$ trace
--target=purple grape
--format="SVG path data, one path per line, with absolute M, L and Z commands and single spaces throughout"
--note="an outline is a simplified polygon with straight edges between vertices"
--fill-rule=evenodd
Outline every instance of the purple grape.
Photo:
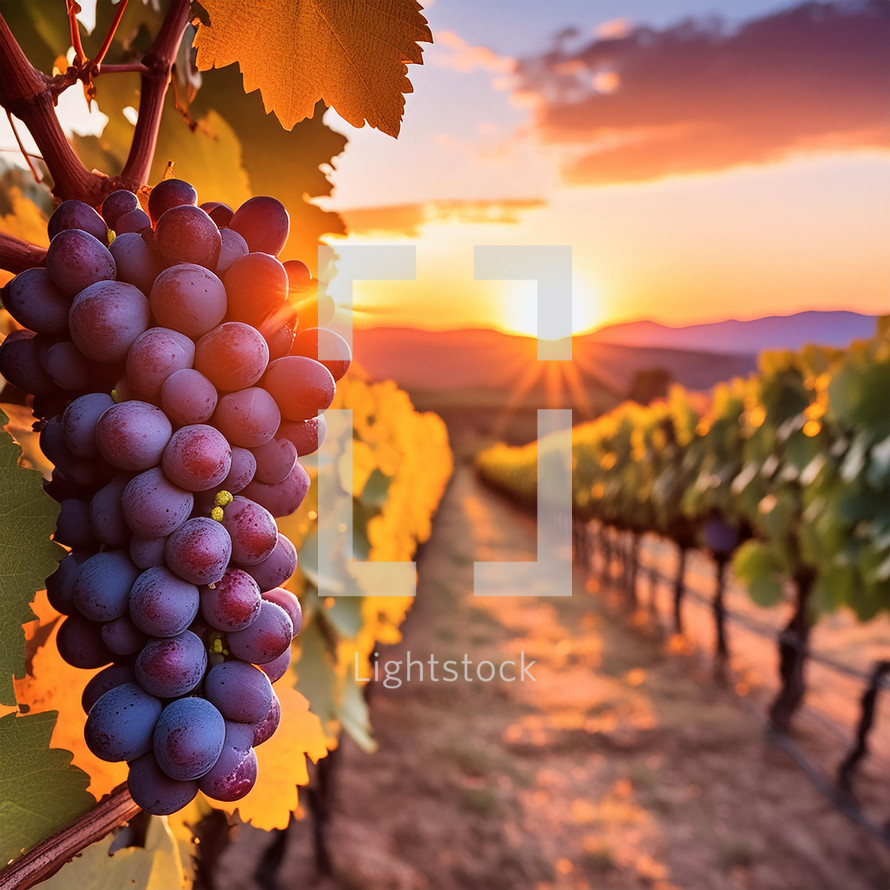
M 181 781 L 186 781 L 199 778 L 209 772 L 221 754 L 225 739 L 225 721 L 216 708 L 209 702 L 200 698 L 184 698 L 169 704 L 163 711 L 155 729 L 153 748 L 159 767 L 171 778 Z
M 54 285 L 46 268 L 38 267 L 22 271 L 9 282 L 3 293 L 3 305 L 14 319 L 27 328 L 39 333 L 54 334 L 64 334 L 68 328 L 68 317 L 71 301 Z
M 78 552 L 70 552 L 61 559 L 56 570 L 45 580 L 49 602 L 56 611 L 66 615 L 74 614 L 76 610 L 73 593 L 77 574 L 81 566 L 90 555 Z M 259 602 L 257 598 L 257 609 Z
M 156 223 L 167 210 L 183 205 L 197 205 L 197 193 L 193 186 L 183 180 L 175 179 L 165 179 L 153 188 L 148 198 L 148 208 L 152 223 Z
M 127 379 L 137 397 L 154 402 L 159 400 L 163 384 L 170 375 L 179 370 L 191 368 L 195 357 L 195 345 L 192 340 L 180 333 L 166 328 L 154 327 L 148 329 L 133 342 L 126 359 Z
M 107 247 L 92 235 L 80 229 L 67 229 L 60 232 L 51 240 L 46 256 L 46 266 L 50 277 L 59 290 L 67 296 L 74 296 L 90 286 L 116 277 L 116 268 L 114 260 Z
M 90 528 L 95 538 L 103 544 L 114 547 L 126 547 L 131 539 L 131 532 L 125 520 L 121 501 L 124 490 L 129 481 L 129 476 L 119 474 L 97 492 L 90 501 Z
M 299 291 L 309 286 L 312 282 L 312 276 L 311 271 L 305 263 L 299 260 L 288 260 L 283 263 L 288 276 L 290 290 L 294 290 Z
M 335 381 L 340 380 L 347 372 L 352 360 L 351 350 L 348 343 L 340 334 L 325 328 L 310 328 L 300 332 L 296 339 L 291 355 L 308 357 L 318 361 L 329 370 Z
M 188 518 L 191 513 L 194 502 L 192 494 L 176 486 L 168 480 L 161 469 L 156 467 L 134 477 L 126 487 L 122 499 L 122 505 L 125 518 L 133 533 L 142 537 L 166 537 L 182 525 Z
M 71 338 L 82 353 L 96 361 L 109 363 L 122 361 L 135 339 L 148 328 L 150 321 L 149 303 L 144 294 L 132 284 L 115 281 L 100 281 L 80 291 L 74 299 L 69 316 Z
M 69 453 L 78 458 L 93 460 L 99 456 L 96 440 L 96 428 L 100 417 L 115 403 L 109 394 L 96 392 L 84 395 L 74 400 L 66 409 L 61 418 L 61 431 L 62 441 Z
M 73 594 L 75 604 L 78 610 L 84 617 L 97 622 L 111 621 L 126 614 L 129 592 L 139 573 L 126 552 L 121 550 L 111 550 L 99 553 L 86 560 L 80 568 L 74 585 Z
M 118 236 L 129 234 L 136 234 L 141 237 L 142 233 L 146 230 L 150 230 L 151 221 L 148 215 L 140 208 L 136 209 L 123 214 L 118 218 L 116 232 Z
M 258 617 L 248 628 L 228 634 L 228 644 L 230 652 L 236 657 L 244 661 L 260 665 L 270 662 L 277 658 L 290 647 L 293 636 L 293 626 L 288 615 L 280 606 L 264 600 L 261 604 Z
M 120 189 L 112 192 L 105 198 L 101 206 L 101 214 L 108 227 L 115 231 L 115 225 L 120 217 L 125 213 L 138 209 L 140 205 L 137 196 L 131 191 L 124 189 Z
M 291 541 L 284 535 L 279 532 L 275 547 L 270 555 L 264 560 L 245 569 L 256 581 L 261 591 L 265 592 L 278 587 L 288 580 L 293 574 L 296 569 L 298 560 L 296 549 Z
M 275 485 L 283 481 L 292 472 L 297 459 L 297 450 L 294 444 L 289 439 L 282 437 L 277 437 L 269 442 L 252 450 L 257 464 L 255 476 L 256 480 L 264 484 Z
M 163 699 L 174 698 L 184 695 L 197 687 L 203 678 L 207 665 L 207 655 L 201 639 L 189 630 L 173 637 L 149 640 L 136 659 L 135 670 L 139 684 L 149 693 Z
M 295 637 L 299 634 L 302 624 L 302 608 L 298 597 L 293 593 L 283 588 L 277 587 L 262 593 L 262 598 L 279 606 L 286 611 L 291 620 L 293 627 L 293 633 Z
M 225 284 L 228 297 L 228 316 L 235 321 L 257 323 L 287 306 L 288 284 L 287 274 L 282 264 L 268 253 L 252 252 L 236 260 L 226 271 Z
M 90 709 L 84 729 L 85 742 L 94 755 L 105 761 L 116 762 L 136 759 L 151 750 L 155 727 L 163 711 L 162 703 L 133 683 L 125 683 L 109 690 Z
M 247 448 L 254 448 L 269 441 L 274 437 L 280 422 L 280 412 L 273 397 L 264 389 L 253 387 L 223 396 L 219 401 L 214 415 L 213 422 L 232 444 Z
M 111 253 L 115 260 L 118 280 L 127 282 L 137 287 L 146 295 L 150 293 L 154 280 L 162 268 L 152 248 L 137 230 L 117 235 L 110 248 Z
M 126 615 L 101 625 L 101 637 L 108 650 L 118 657 L 133 656 L 139 652 L 146 642 L 146 635 L 136 627 L 130 617 Z
M 194 799 L 199 789 L 198 782 L 194 780 L 186 781 L 177 781 L 167 776 L 159 766 L 152 751 L 131 762 L 128 777 L 128 787 L 134 802 L 145 811 L 155 815 L 169 815 L 182 809 Z
M 90 205 L 78 200 L 66 200 L 59 205 L 50 217 L 47 226 L 48 235 L 51 240 L 62 231 L 75 229 L 87 232 L 103 244 L 108 244 L 108 230 L 105 222 L 95 210 Z
M 217 261 L 216 270 L 217 275 L 223 275 L 235 261 L 249 252 L 248 246 L 241 235 L 228 227 L 220 230 L 221 244 L 219 257 Z
M 216 583 L 222 578 L 231 557 L 232 543 L 228 533 L 221 523 L 207 517 L 197 517 L 187 521 L 168 537 L 165 549 L 165 555 L 169 568 L 184 580 L 200 586 Z
M 244 745 L 244 730 L 237 725 L 227 721 L 225 739 L 222 751 L 215 764 L 199 781 L 200 790 L 211 799 L 223 801 L 235 801 L 244 797 L 253 787 L 256 781 L 258 768 L 256 755 L 252 747 Z
M 96 425 L 96 441 L 100 454 L 113 466 L 119 469 L 137 472 L 154 467 L 160 463 L 164 450 L 172 435 L 172 427 L 166 415 L 162 410 L 147 402 L 132 400 L 113 405 L 104 412 Z
M 225 203 L 213 201 L 208 201 L 199 205 L 221 229 L 229 224 L 234 213 L 231 207 Z
M 220 488 L 233 494 L 240 492 L 254 477 L 256 470 L 256 460 L 250 450 L 233 445 L 232 452 L 232 462 L 230 471 L 225 480 L 221 483 Z
M 268 677 L 254 666 L 240 661 L 229 661 L 218 664 L 210 669 L 204 681 L 204 696 L 215 705 L 225 719 L 242 723 L 255 723 L 261 721 L 268 713 L 272 700 L 272 687 Z
M 289 439 L 294 445 L 297 451 L 298 457 L 306 456 L 316 452 L 325 439 L 327 430 L 327 423 L 324 415 L 319 415 L 301 422 L 283 421 L 279 427 L 278 436 Z
M 199 606 L 199 592 L 197 587 L 177 577 L 165 567 L 153 567 L 143 572 L 136 580 L 130 592 L 129 611 L 134 624 L 142 631 L 154 637 L 174 637 L 186 630 L 197 614 Z
M 230 568 L 214 586 L 202 588 L 200 596 L 200 607 L 202 616 L 212 628 L 225 632 L 241 630 L 246 628 L 258 617 L 261 601 L 260 590 L 255 580 L 243 570 Z
M 221 323 L 227 311 L 226 291 L 221 281 L 208 269 L 196 264 L 184 263 L 169 268 L 158 275 L 152 288 L 150 299 L 151 309 L 159 325 L 178 331 L 194 338 L 200 337 Z
M 43 365 L 48 375 L 55 384 L 61 389 L 73 392 L 82 391 L 88 387 L 90 379 L 90 368 L 88 360 L 76 347 L 71 341 L 64 340 L 51 344 L 47 349 Z
M 199 372 L 191 368 L 173 372 L 162 385 L 160 401 L 163 409 L 174 423 L 184 425 L 206 422 L 212 417 L 217 405 L 218 396 L 215 388 L 210 381 Z
M 282 654 L 270 662 L 258 665 L 259 669 L 267 675 L 271 683 L 274 683 L 283 677 L 290 665 L 292 654 L 291 648 L 289 646 Z
M 214 427 L 202 424 L 184 426 L 173 434 L 163 453 L 162 468 L 169 479 L 184 489 L 191 491 L 203 491 L 217 487 L 227 476 L 231 467 L 231 448 L 225 437 Z
M 313 359 L 302 356 L 287 356 L 271 362 L 261 381 L 261 386 L 273 396 L 284 418 L 293 421 L 306 421 L 331 406 L 337 386 L 330 371 L 321 363 Z
M 77 499 L 72 498 L 61 501 L 60 510 L 56 525 L 56 530 L 53 536 L 55 541 L 76 550 L 83 550 L 98 549 L 98 543 L 92 534 L 89 522 L 89 502 Z
M 289 355 L 295 341 L 295 326 L 297 319 L 297 312 L 288 303 L 280 311 L 274 312 L 258 324 L 257 328 L 266 342 L 269 349 L 270 361 Z
M 267 716 L 254 726 L 253 747 L 258 746 L 272 737 L 280 724 L 281 712 L 280 702 L 273 689 L 273 699 Z
M 153 567 L 162 566 L 166 563 L 164 553 L 166 541 L 166 537 L 152 537 L 132 536 L 129 547 L 131 558 L 135 565 L 141 569 L 147 569 Z
M 226 322 L 207 333 L 198 341 L 195 352 L 194 367 L 210 380 L 219 391 L 228 392 L 240 390 L 253 385 L 262 377 L 269 360 L 268 346 L 259 332 L 249 325 L 239 322 Z
M 288 238 L 290 220 L 286 209 L 280 201 L 266 196 L 258 196 L 249 199 L 240 206 L 229 223 L 230 227 L 241 234 L 245 239 L 251 251 L 263 252 L 275 256 L 281 252 Z
M 60 656 L 70 665 L 83 669 L 93 669 L 102 667 L 112 661 L 111 653 L 107 649 L 101 637 L 100 626 L 78 614 L 74 614 L 65 618 L 58 630 L 56 641 Z
M 95 674 L 85 686 L 82 696 L 82 707 L 87 714 L 94 704 L 109 690 L 127 683 L 135 683 L 135 673 L 131 665 L 124 663 L 114 663 Z
M 0 345 L 0 374 L 14 386 L 28 394 L 47 395 L 55 393 L 56 387 L 51 378 L 44 369 L 39 358 L 36 335 L 32 331 L 16 330 L 8 334 Z
M 293 513 L 301 504 L 310 487 L 310 480 L 308 474 L 301 464 L 297 461 L 293 470 L 283 482 L 273 486 L 253 481 L 241 492 L 244 496 L 262 505 L 275 517 L 287 516 Z
M 232 560 L 241 565 L 254 565 L 264 560 L 271 554 L 277 543 L 278 530 L 273 516 L 259 504 L 239 495 L 228 505 L 224 509 L 223 526 L 232 539 Z
M 193 205 L 182 205 L 166 210 L 156 223 L 155 234 L 155 243 L 165 263 L 170 266 L 182 263 L 192 263 L 212 269 L 216 267 L 221 245 L 219 228 L 206 212 Z

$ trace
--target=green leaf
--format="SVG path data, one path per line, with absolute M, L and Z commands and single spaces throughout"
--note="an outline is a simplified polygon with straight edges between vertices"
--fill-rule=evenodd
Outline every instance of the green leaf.
M 379 468 L 375 468 L 369 476 L 365 484 L 359 497 L 360 500 L 365 506 L 381 510 L 385 504 L 392 479 L 383 473 Z
M 750 596 L 757 604 L 765 606 L 774 605 L 782 599 L 783 588 L 779 562 L 768 545 L 758 541 L 747 541 L 738 548 L 733 559 L 733 570 L 740 579 L 748 585 Z
M 321 632 L 318 621 L 311 621 L 308 626 L 303 628 L 298 639 L 300 643 L 298 660 L 295 665 L 297 680 L 295 688 L 309 700 L 310 710 L 320 718 L 325 728 L 326 733 L 330 733 L 337 719 L 343 696 L 343 683 L 337 673 L 333 658 L 327 647 L 327 642 Z
M 90 780 L 86 773 L 70 765 L 73 757 L 69 751 L 49 748 L 57 712 L 50 712 L 21 716 L 10 714 L 0 718 L 0 862 L 6 863 L 82 815 L 95 805 L 96 801 L 86 790 Z
M 0 704 L 15 705 L 13 677 L 23 677 L 25 668 L 24 632 L 21 625 L 36 618 L 29 606 L 36 591 L 43 588 L 45 578 L 53 572 L 65 550 L 50 540 L 60 508 L 43 490 L 40 472 L 18 466 L 21 449 L 5 430 L 0 430 L 0 564 L 4 568 L 0 577 Z M 0 426 L 6 425 L 8 417 L 0 410 Z
M 371 733 L 369 709 L 363 693 L 364 687 L 360 687 L 355 680 L 354 673 L 349 665 L 345 682 L 342 702 L 339 711 L 339 718 L 344 731 L 352 738 L 361 749 L 367 753 L 373 753 L 377 750 L 378 746 Z

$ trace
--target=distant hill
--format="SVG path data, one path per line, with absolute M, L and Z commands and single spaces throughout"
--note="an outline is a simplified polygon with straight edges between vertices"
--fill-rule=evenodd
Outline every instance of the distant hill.
M 732 320 L 679 327 L 673 327 L 647 320 L 609 325 L 584 336 L 596 342 L 648 348 L 655 347 L 682 350 L 704 350 L 712 352 L 740 354 L 755 353 L 768 349 L 798 349 L 807 344 L 842 347 L 855 340 L 871 337 L 875 331 L 876 317 L 850 311 L 807 311 L 787 316 L 773 316 L 744 321 Z

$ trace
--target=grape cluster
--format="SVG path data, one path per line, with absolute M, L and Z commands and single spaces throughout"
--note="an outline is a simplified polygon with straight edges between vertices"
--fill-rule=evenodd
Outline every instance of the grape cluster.
M 71 549 L 46 583 L 50 602 L 65 618 L 56 636 L 61 657 L 78 668 L 101 669 L 84 687 L 85 739 L 92 753 L 107 761 L 128 761 L 131 797 L 148 812 L 165 815 L 184 807 L 200 791 L 217 800 L 237 800 L 252 788 L 258 771 L 254 749 L 275 733 L 281 709 L 272 684 L 286 672 L 302 618 L 298 598 L 281 586 L 297 567 L 297 552 L 275 522 L 300 506 L 310 481 L 298 458 L 316 451 L 325 434 L 324 414 L 351 359 L 347 343 L 319 325 L 319 301 L 294 302 L 314 285 L 304 263 L 276 259 L 288 238 L 289 220 L 284 206 L 272 197 L 253 197 L 235 211 L 222 203 L 199 204 L 190 184 L 169 178 L 151 190 L 146 213 L 134 192 L 111 192 L 98 211 L 81 201 L 64 201 L 48 221 L 50 240 L 45 266 L 21 272 L 4 289 L 3 304 L 21 326 L 0 344 L 0 373 L 31 397 L 42 449 L 55 468 L 46 489 L 61 503 L 55 539 Z

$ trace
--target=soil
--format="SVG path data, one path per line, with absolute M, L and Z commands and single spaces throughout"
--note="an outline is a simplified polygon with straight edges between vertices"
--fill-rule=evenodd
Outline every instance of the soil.
M 776 649 L 766 647 L 756 670 L 744 664 L 749 650 L 737 636 L 729 682 L 717 683 L 703 643 L 679 642 L 627 606 L 626 596 L 577 568 L 572 597 L 472 597 L 473 560 L 534 559 L 536 544 L 534 519 L 478 484 L 468 463 L 460 463 L 436 520 L 433 537 L 420 553 L 418 595 L 401 644 L 381 652 L 382 659 L 429 658 L 503 662 L 524 656 L 536 680 L 521 682 L 434 682 L 427 676 L 392 690 L 375 683 L 369 699 L 379 752 L 366 755 L 346 739 L 339 753 L 330 833 L 333 876 L 319 877 L 314 868 L 311 815 L 290 829 L 279 875 L 281 887 L 320 890 L 582 890 L 886 890 L 890 885 L 890 849 L 835 810 L 785 753 L 766 740 L 764 726 Z M 242 825 L 215 873 L 218 890 L 247 890 L 262 886 L 253 875 L 271 836 Z M 794 739 L 827 773 L 843 754 L 845 734 L 825 732 L 824 720 L 800 719 Z M 855 788 L 864 805 L 887 819 L 887 765 L 875 756 L 867 761 Z

